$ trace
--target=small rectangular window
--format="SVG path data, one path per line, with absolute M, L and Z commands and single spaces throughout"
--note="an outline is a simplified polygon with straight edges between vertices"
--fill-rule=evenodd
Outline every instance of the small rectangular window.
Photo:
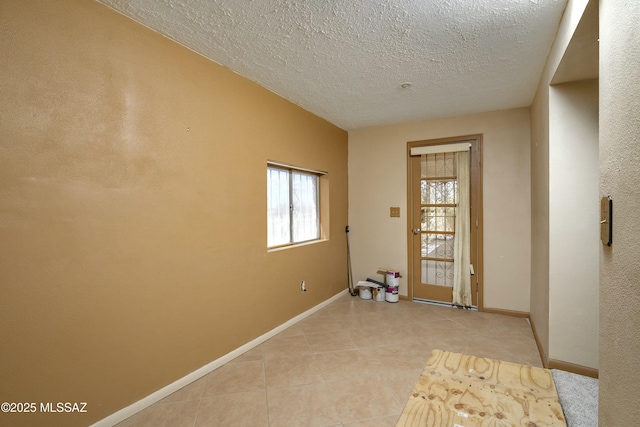
M 267 169 L 267 222 L 268 226 L 267 239 L 267 246 L 271 248 L 316 240 L 320 239 L 320 220 L 319 185 L 321 173 L 269 163 Z

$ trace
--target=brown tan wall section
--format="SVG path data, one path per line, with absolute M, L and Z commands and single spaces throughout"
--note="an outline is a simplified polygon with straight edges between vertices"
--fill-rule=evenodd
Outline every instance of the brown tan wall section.
M 0 402 L 88 402 L 88 413 L 79 415 L 0 414 L 1 425 L 87 425 L 107 416 L 246 343 L 346 288 L 346 250 L 344 230 L 347 220 L 347 133 L 251 82 L 91 0 L 45 1 L 0 2 L 0 324 Z M 266 251 L 266 159 L 327 171 L 330 184 L 330 240 L 320 243 L 272 253 Z M 306 280 L 308 292 L 300 293 L 300 280 Z

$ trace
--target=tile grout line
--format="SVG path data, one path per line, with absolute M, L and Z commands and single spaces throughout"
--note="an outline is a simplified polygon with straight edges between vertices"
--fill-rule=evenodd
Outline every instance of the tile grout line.
M 269 390 L 267 385 L 266 370 L 266 362 L 265 358 L 264 351 L 261 351 L 261 360 L 263 368 L 263 375 L 265 395 L 266 412 L 266 416 L 267 426 L 268 427 L 271 425 L 271 419 L 269 407 Z
M 206 374 L 208 375 L 204 377 L 206 380 L 203 384 L 198 401 L 198 406 L 196 410 L 196 412 L 193 423 L 193 427 L 196 427 L 198 419 L 199 412 L 202 402 L 202 398 L 207 384 L 209 379 L 209 374 Z

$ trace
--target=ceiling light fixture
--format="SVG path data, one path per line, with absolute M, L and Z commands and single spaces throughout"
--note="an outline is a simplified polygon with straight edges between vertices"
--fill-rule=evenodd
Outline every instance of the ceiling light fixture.
M 405 89 L 407 89 L 411 87 L 412 85 L 413 84 L 409 82 L 405 82 L 405 83 L 400 84 L 400 88 Z

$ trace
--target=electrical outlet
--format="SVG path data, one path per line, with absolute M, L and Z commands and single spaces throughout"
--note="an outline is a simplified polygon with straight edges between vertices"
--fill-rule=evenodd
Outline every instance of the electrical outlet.
M 400 217 L 400 207 L 390 207 L 390 217 Z
M 306 285 L 304 280 L 302 281 L 301 282 L 301 292 L 306 292 Z

